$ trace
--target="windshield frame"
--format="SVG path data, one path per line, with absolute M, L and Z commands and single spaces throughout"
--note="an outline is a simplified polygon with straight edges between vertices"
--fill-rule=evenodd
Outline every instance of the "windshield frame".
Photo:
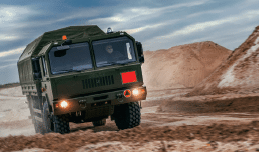
M 138 62 L 137 49 L 135 43 L 135 39 L 130 35 L 125 32 L 115 32 L 117 33 L 106 34 L 106 35 L 90 37 L 75 39 L 72 40 L 72 44 L 82 43 L 87 42 L 89 46 L 92 62 L 93 68 L 80 72 L 82 73 L 94 71 L 97 69 L 106 69 L 114 66 L 115 67 L 125 66 L 121 64 L 107 66 L 98 68 L 96 65 L 95 57 L 92 42 L 94 41 L 111 39 L 125 37 L 132 41 L 133 45 L 134 53 L 135 58 L 136 56 L 136 61 L 128 63 L 126 65 L 140 63 Z M 64 42 L 62 41 L 58 41 L 57 43 L 52 42 L 48 49 L 41 55 L 44 55 L 46 59 L 47 68 L 48 72 L 49 70 L 48 75 L 49 73 L 48 77 L 57 77 L 61 75 L 72 75 L 79 72 L 69 72 L 58 74 L 54 74 L 54 76 L 51 72 L 51 69 L 49 56 L 48 54 L 50 50 L 54 47 L 59 47 Z

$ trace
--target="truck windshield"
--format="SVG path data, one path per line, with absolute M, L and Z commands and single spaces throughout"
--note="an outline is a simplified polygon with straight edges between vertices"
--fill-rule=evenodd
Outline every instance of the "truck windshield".
M 70 46 L 65 49 L 61 50 L 58 50 L 58 47 L 54 47 L 50 50 L 49 55 L 51 71 L 52 74 L 59 74 L 67 72 L 76 71 L 80 71 L 92 68 L 92 62 L 88 43 L 77 43 L 79 44 L 74 44 L 68 45 Z
M 93 41 L 93 46 L 95 57 L 97 67 L 110 66 L 110 65 L 121 64 L 125 64 L 136 61 L 136 60 L 133 43 L 132 42 L 128 37 L 118 37 L 120 38 L 107 39 L 105 40 Z

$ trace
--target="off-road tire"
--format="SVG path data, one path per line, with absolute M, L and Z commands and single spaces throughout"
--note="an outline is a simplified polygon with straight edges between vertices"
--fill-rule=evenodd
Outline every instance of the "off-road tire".
M 129 103 L 118 106 L 115 107 L 115 114 L 114 114 L 116 126 L 119 128 L 117 129 L 121 129 L 121 130 L 135 127 L 139 125 L 140 125 L 140 121 L 141 117 L 139 116 L 141 116 L 139 104 L 136 102 L 131 102 L 133 103 Z
M 43 120 L 46 132 L 48 133 L 53 132 L 63 134 L 68 133 L 70 132 L 69 121 L 65 118 L 61 116 L 55 115 L 54 115 L 48 110 L 50 109 L 47 102 L 45 102 L 43 106 Z
M 44 123 L 39 121 L 35 119 L 35 114 L 32 108 L 33 107 L 33 103 L 31 102 L 34 102 L 27 97 L 28 102 L 29 106 L 29 108 L 32 120 L 33 126 L 34 124 L 35 133 L 39 133 L 42 134 L 46 133 L 45 126 L 44 128 Z
M 106 119 L 101 119 L 103 120 L 95 121 L 92 122 L 94 127 L 99 126 L 104 126 L 106 123 Z

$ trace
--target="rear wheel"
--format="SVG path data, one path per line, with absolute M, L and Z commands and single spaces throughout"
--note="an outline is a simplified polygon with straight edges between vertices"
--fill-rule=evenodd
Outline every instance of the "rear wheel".
M 68 121 L 64 118 L 61 116 L 53 115 L 53 113 L 48 109 L 50 109 L 47 102 L 45 102 L 43 106 L 43 120 L 46 131 L 48 133 L 52 132 L 64 134 L 64 133 L 68 133 L 70 132 L 69 121 Z
M 106 119 L 101 119 L 103 120 L 95 121 L 92 122 L 95 127 L 98 126 L 104 126 L 106 123 Z
M 119 128 L 117 129 L 126 129 L 135 127 L 139 125 L 140 125 L 140 121 L 141 117 L 140 118 L 141 113 L 140 112 L 140 108 L 137 102 L 131 102 L 133 103 L 129 103 L 121 105 L 115 107 L 115 114 L 114 114 L 116 126 Z

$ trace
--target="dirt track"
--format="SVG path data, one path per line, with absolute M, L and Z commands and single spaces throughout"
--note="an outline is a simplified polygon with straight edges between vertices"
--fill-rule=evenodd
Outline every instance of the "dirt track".
M 20 111 L 19 117 L 10 117 L 7 122 L 6 115 L 0 118 L 1 122 L 0 125 L 1 131 L 0 144 L 1 151 L 16 151 L 20 150 L 27 151 L 37 150 L 34 148 L 46 149 L 54 151 L 143 151 L 168 151 L 173 150 L 180 151 L 221 151 L 229 151 L 242 150 L 255 151 L 259 146 L 259 125 L 258 114 L 259 104 L 256 103 L 259 94 L 252 94 L 247 97 L 235 94 L 221 95 L 215 95 L 191 97 L 179 97 L 191 90 L 189 89 L 177 89 L 175 90 L 169 90 L 151 91 L 146 101 L 141 102 L 143 108 L 141 111 L 142 115 L 141 125 L 136 128 L 119 131 L 113 121 L 108 120 L 106 126 L 98 127 L 93 127 L 91 123 L 75 124 L 70 122 L 71 134 L 62 135 L 53 133 L 45 135 L 34 135 L 34 129 L 31 122 L 27 117 L 29 114 L 28 110 L 23 102 L 26 98 L 3 93 L 3 89 L 0 94 L 2 106 L 0 110 L 2 114 L 8 114 Z M 14 135 L 22 134 L 27 136 L 7 136 L 7 133 Z M 18 109 L 4 109 L 12 106 Z M 6 92 L 18 91 L 19 87 L 15 89 Z

